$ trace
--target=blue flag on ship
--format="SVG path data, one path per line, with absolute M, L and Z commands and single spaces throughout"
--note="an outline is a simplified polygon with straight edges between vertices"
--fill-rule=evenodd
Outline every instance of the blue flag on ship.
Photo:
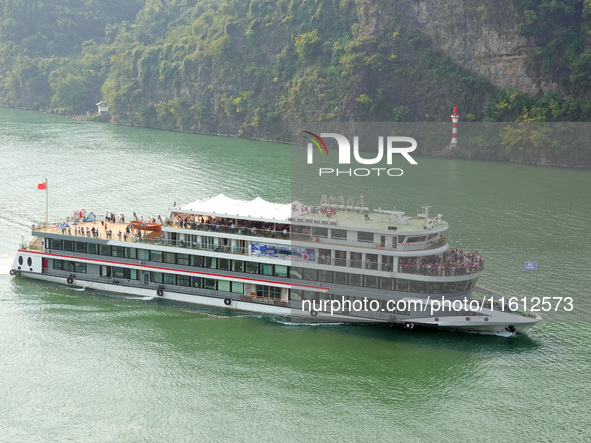
M 524 265 L 524 270 L 529 271 L 537 271 L 537 262 L 525 262 Z

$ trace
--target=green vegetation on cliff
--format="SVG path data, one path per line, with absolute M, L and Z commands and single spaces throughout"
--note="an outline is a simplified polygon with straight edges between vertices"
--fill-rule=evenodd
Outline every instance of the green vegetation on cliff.
M 581 0 L 506 0 L 516 6 L 521 18 L 517 31 L 531 39 L 530 70 L 540 79 L 558 83 L 559 91 L 531 97 L 521 91 L 497 89 L 486 78 L 472 75 L 436 49 L 427 33 L 409 26 L 406 12 L 415 1 L 367 0 L 131 0 L 0 0 L 0 104 L 78 114 L 96 110 L 94 104 L 102 99 L 108 102 L 113 122 L 165 129 L 207 133 L 221 133 L 276 140 L 287 139 L 287 121 L 428 121 L 447 120 L 452 106 L 459 106 L 467 121 L 591 121 L 591 50 L 588 45 L 591 29 L 591 6 Z M 489 20 L 496 12 L 485 2 L 476 2 L 482 19 Z M 507 159 L 506 149 L 488 157 Z M 476 148 L 467 154 L 478 156 Z

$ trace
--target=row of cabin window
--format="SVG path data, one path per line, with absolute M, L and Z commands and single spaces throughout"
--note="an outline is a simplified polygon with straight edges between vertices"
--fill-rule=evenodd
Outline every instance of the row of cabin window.
M 365 231 L 357 231 L 357 242 L 367 242 L 371 243 L 374 242 L 374 233 Z M 347 230 L 332 228 L 330 231 L 330 239 L 347 240 Z M 329 238 L 329 228 L 321 227 L 312 227 L 312 237 Z M 435 238 L 438 234 L 432 234 L 428 236 L 409 237 L 406 243 L 411 243 L 424 242 Z M 393 242 L 404 243 L 404 236 L 393 236 Z M 384 236 L 381 236 L 381 242 L 383 243 Z
M 158 283 L 222 291 L 244 294 L 244 284 L 241 282 L 235 282 L 223 280 L 218 280 L 199 277 L 156 272 L 150 272 L 150 280 L 154 283 Z M 56 270 L 61 270 L 69 272 L 86 273 L 86 264 L 72 261 L 57 260 L 53 260 L 53 268 Z M 109 276 L 115 278 L 119 278 L 131 280 L 139 280 L 140 271 L 134 269 L 115 267 L 111 267 Z M 272 292 L 277 292 L 280 297 L 280 289 L 261 286 L 261 294 Z
M 224 280 L 219 280 L 197 276 L 191 276 L 165 273 L 155 272 L 150 272 L 150 281 L 153 283 L 157 283 L 205 289 L 237 293 L 244 294 L 244 284 L 241 282 L 236 282 Z
M 304 280 L 324 282 L 337 284 L 406 292 L 427 293 L 453 293 L 465 291 L 474 288 L 475 280 L 455 282 L 428 282 L 375 276 L 332 271 L 328 271 L 305 268 L 292 268 L 291 275 L 294 278 L 299 278 Z
M 244 283 L 240 282 L 213 279 L 196 276 L 191 276 L 171 274 L 155 272 L 150 272 L 150 280 L 154 283 L 158 283 L 204 289 L 244 294 Z M 281 289 L 276 287 L 257 285 L 256 293 L 257 297 L 280 299 L 281 295 Z
M 196 276 L 191 276 L 154 272 L 150 272 L 150 282 L 189 287 L 242 294 L 244 293 L 244 283 L 240 282 L 213 279 Z M 256 297 L 280 299 L 281 295 L 281 288 L 260 285 L 256 285 Z
M 357 241 L 362 242 L 374 242 L 374 232 L 357 231 Z M 329 228 L 321 227 L 312 227 L 312 237 L 329 238 Z M 330 231 L 330 238 L 340 240 L 347 240 L 347 231 L 342 229 L 338 229 L 332 228 Z
M 285 278 L 289 277 L 289 267 L 284 265 L 260 264 L 262 263 L 251 262 L 214 257 L 209 257 L 180 253 L 159 251 L 103 244 L 71 241 L 67 240 L 48 239 L 48 248 L 73 252 L 116 257 L 163 263 L 202 267 L 239 272 L 244 272 L 253 274 L 272 275 Z
M 71 261 L 57 260 L 53 260 L 53 270 L 60 270 L 70 272 L 83 273 L 87 273 L 87 268 L 86 263 L 80 263 Z

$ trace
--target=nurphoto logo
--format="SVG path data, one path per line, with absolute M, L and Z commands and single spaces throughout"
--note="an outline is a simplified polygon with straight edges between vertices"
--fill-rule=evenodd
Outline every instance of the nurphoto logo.
M 401 155 L 412 165 L 418 164 L 410 154 L 417 148 L 417 141 L 411 137 L 399 136 L 378 136 L 377 154 L 372 158 L 364 158 L 361 154 L 359 148 L 359 136 L 353 136 L 353 154 L 354 162 L 361 165 L 375 165 L 383 161 L 385 153 L 387 165 L 392 165 L 392 159 L 395 154 Z M 327 137 L 336 140 L 338 147 L 338 165 L 351 165 L 351 143 L 344 135 L 337 133 L 322 133 L 318 135 L 304 130 L 309 136 L 303 136 L 310 141 L 307 145 L 307 164 L 313 164 L 315 147 L 320 151 L 321 155 L 329 154 L 325 141 Z M 374 167 L 370 168 L 365 167 L 357 168 L 336 168 L 320 167 L 319 176 L 329 175 L 338 176 L 364 176 L 377 175 L 400 176 L 405 172 L 399 168 Z

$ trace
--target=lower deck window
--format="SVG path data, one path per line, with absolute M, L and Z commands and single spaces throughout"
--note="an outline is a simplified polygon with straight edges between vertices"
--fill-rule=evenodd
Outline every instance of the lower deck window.
M 257 286 L 257 297 L 269 299 L 274 299 L 279 300 L 281 296 L 281 288 L 265 286 Z
M 162 251 L 156 251 L 152 250 L 154 251 L 150 251 L 150 260 L 154 262 L 157 262 L 162 263 L 163 261 L 163 255 Z
M 61 250 L 62 249 L 61 240 L 52 238 L 47 238 L 48 248 L 51 249 Z
M 61 270 L 71 272 L 75 272 L 76 263 L 72 261 L 55 260 L 54 258 L 53 263 L 53 269 L 57 270 Z M 85 266 L 84 264 L 84 270 L 85 268 L 86 264 Z
M 366 275 L 365 278 L 365 285 L 363 286 L 370 288 L 377 288 L 377 282 L 378 278 L 375 276 Z
M 125 255 L 125 248 L 120 246 L 112 246 L 112 256 L 117 257 L 124 257 Z
M 177 278 L 177 285 L 182 286 L 191 286 L 191 280 L 189 276 L 183 275 L 178 275 Z
M 245 271 L 248 273 L 257 273 L 259 272 L 259 268 L 258 263 L 254 262 L 246 262 L 245 265 Z
M 355 286 L 361 286 L 362 282 L 362 276 L 358 274 L 350 274 L 350 285 Z
M 292 289 L 290 290 L 289 299 L 292 300 L 302 300 L 302 290 Z
M 339 272 L 335 272 L 334 275 L 334 283 L 346 285 L 347 283 L 347 274 L 345 273 Z
M 120 278 L 132 280 L 138 280 L 138 277 L 137 270 L 133 269 L 116 267 L 113 267 L 112 272 L 112 276 L 115 278 Z
M 188 266 L 190 262 L 188 254 L 177 254 L 177 263 L 180 265 L 184 265 Z
M 230 292 L 231 284 L 231 282 L 226 280 L 219 280 L 217 283 L 217 290 L 221 291 Z
M 318 273 L 318 281 L 332 283 L 333 281 L 333 272 L 331 271 L 327 271 L 319 270 Z
M 391 290 L 393 289 L 394 285 L 394 279 L 392 278 L 384 277 L 380 277 L 380 289 Z
M 288 273 L 288 267 L 284 265 L 275 265 L 275 274 L 273 275 L 280 277 L 285 277 L 285 278 L 289 276 Z

